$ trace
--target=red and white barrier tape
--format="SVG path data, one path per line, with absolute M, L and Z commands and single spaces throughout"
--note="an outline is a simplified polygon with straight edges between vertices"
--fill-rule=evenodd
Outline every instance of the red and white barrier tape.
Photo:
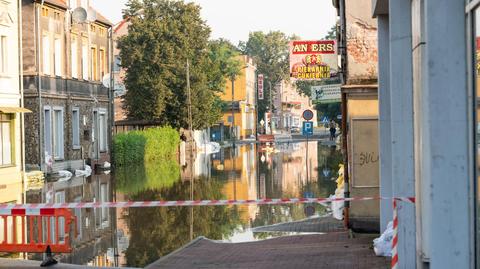
M 397 248 L 398 242 L 398 223 L 397 204 L 397 200 L 393 199 L 393 230 L 392 249 L 392 253 L 391 268 L 393 269 L 397 269 L 398 267 L 398 252 Z
M 352 201 L 385 200 L 391 200 L 402 201 L 411 203 L 415 203 L 415 198 L 411 197 L 352 197 L 348 198 L 294 198 L 272 199 L 242 200 L 196 200 L 174 201 L 138 201 L 116 202 L 85 202 L 63 203 L 49 203 L 27 204 L 0 204 L 0 215 L 9 215 L 1 212 L 8 213 L 6 210 L 18 209 L 33 210 L 45 209 L 66 208 L 74 209 L 77 208 L 134 208 L 157 207 L 195 206 L 208 206 L 231 205 L 247 205 L 251 204 L 264 205 L 299 204 L 310 203 L 324 203 L 329 202 Z

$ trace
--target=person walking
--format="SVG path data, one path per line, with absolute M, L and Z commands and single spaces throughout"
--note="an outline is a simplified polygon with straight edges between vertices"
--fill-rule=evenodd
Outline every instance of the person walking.
M 336 126 L 336 124 L 333 119 L 332 119 L 329 124 L 330 137 L 330 141 L 331 141 L 335 140 Z

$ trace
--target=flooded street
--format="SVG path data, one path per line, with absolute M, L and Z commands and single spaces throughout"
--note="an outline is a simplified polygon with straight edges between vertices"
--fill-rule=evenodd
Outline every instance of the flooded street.
M 268 148 L 251 144 L 239 145 L 234 148 L 222 148 L 220 152 L 209 154 L 198 153 L 192 167 L 189 161 L 181 165 L 174 161 L 147 163 L 136 166 L 128 166 L 118 170 L 112 175 L 108 171 L 87 177 L 75 177 L 66 181 L 50 182 L 39 188 L 28 190 L 26 196 L 27 203 L 46 202 L 90 202 L 172 200 L 243 199 L 316 197 L 327 197 L 335 192 L 338 166 L 341 162 L 341 153 L 334 147 L 321 146 L 319 142 L 313 141 L 308 144 L 308 150 L 305 142 L 277 144 L 275 148 Z M 61 262 L 102 266 L 121 266 L 142 267 L 181 247 L 199 236 L 226 242 L 242 242 L 262 239 L 284 235 L 280 233 L 254 232 L 252 228 L 304 219 L 311 215 L 325 215 L 328 209 L 321 205 L 313 205 L 314 211 L 304 209 L 305 205 L 246 205 L 244 206 L 212 206 L 190 207 L 98 209 L 76 209 L 75 213 L 78 232 L 72 239 L 73 253 L 57 256 Z

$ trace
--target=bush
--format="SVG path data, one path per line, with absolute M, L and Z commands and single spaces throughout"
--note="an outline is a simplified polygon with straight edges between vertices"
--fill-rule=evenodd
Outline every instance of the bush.
M 114 161 L 116 166 L 120 166 L 157 160 L 165 160 L 174 158 L 180 141 L 179 134 L 176 130 L 170 127 L 162 127 L 158 128 L 153 128 L 140 131 L 133 131 L 116 135 L 115 136 L 113 141 L 115 154 Z

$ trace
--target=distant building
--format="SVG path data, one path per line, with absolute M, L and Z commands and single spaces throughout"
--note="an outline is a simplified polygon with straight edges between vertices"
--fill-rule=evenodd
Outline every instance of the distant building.
M 53 172 L 63 169 L 80 169 L 86 159 L 91 163 L 101 163 L 110 159 L 109 147 L 111 130 L 110 123 L 109 89 L 102 85 L 102 79 L 108 81 L 111 63 L 109 34 L 112 24 L 98 12 L 91 8 L 88 1 L 71 1 L 67 4 L 64 0 L 47 0 L 43 1 L 23 0 L 23 61 L 25 97 L 25 106 L 34 112 L 24 118 L 28 131 L 26 135 L 26 162 L 30 169 L 40 169 L 45 172 Z M 85 22 L 72 20 L 72 11 L 81 7 L 88 14 Z
M 125 110 L 123 108 L 123 95 L 127 92 L 124 83 L 123 83 L 126 73 L 125 69 L 121 68 L 120 51 L 117 47 L 117 42 L 119 38 L 123 36 L 128 34 L 128 27 L 130 24 L 128 18 L 121 21 L 113 26 L 113 39 L 114 43 L 113 56 L 114 65 L 113 66 L 114 82 L 115 80 L 114 89 L 114 118 L 116 122 L 127 119 L 127 115 Z
M 273 119 L 275 128 L 289 131 L 294 127 L 301 128 L 303 120 L 302 116 L 303 112 L 308 109 L 314 111 L 314 118 L 311 120 L 316 127 L 317 125 L 317 117 L 315 108 L 308 96 L 301 95 L 293 83 L 285 81 L 275 85 L 274 104 L 275 110 Z
M 233 103 L 232 100 L 232 84 L 231 80 L 227 78 L 225 90 L 220 96 L 221 100 L 227 103 L 226 110 L 223 111 L 223 116 L 216 126 L 211 128 L 211 132 L 212 140 L 219 140 L 224 139 L 227 133 L 229 138 L 233 129 L 233 131 L 237 139 L 242 139 L 249 138 L 255 135 L 256 129 L 256 115 L 257 111 L 256 104 L 256 92 L 255 88 L 256 78 L 256 67 L 253 63 L 253 59 L 245 55 L 238 56 L 242 67 L 240 75 L 235 78 L 234 85 Z M 232 108 L 233 110 L 233 118 L 232 115 Z M 234 127 L 232 128 L 232 122 Z

